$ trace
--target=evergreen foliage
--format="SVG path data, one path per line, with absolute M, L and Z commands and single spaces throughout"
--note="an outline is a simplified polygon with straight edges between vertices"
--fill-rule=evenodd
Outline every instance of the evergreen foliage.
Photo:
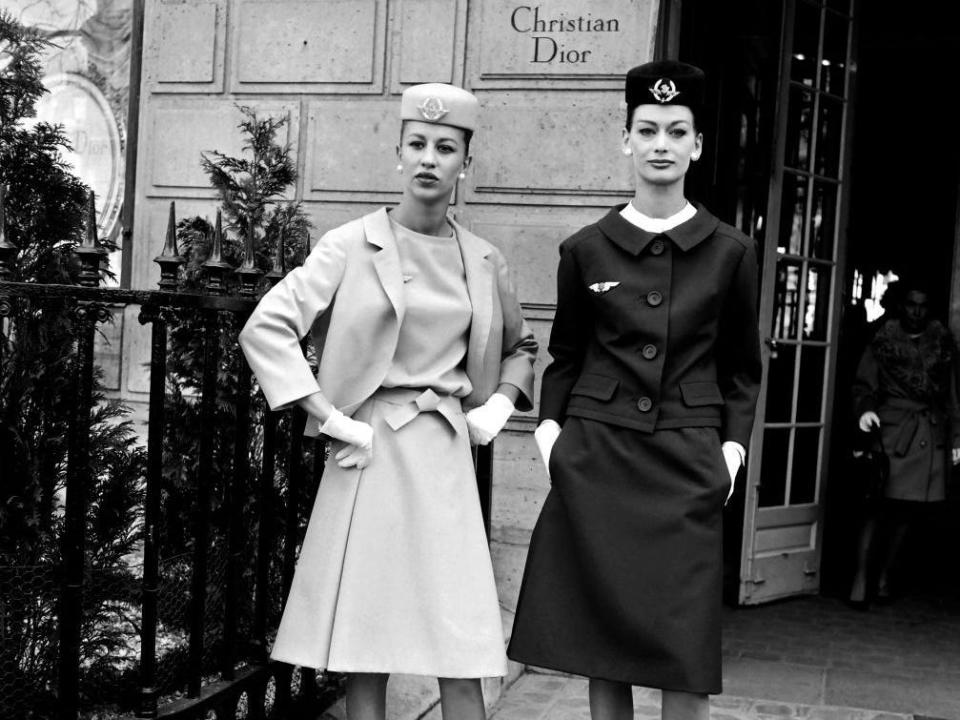
M 52 300 L 35 304 L 13 298 L 10 315 L 0 332 L 0 718 L 47 717 L 56 704 L 57 602 L 60 592 L 60 544 L 66 488 L 67 442 L 76 391 L 73 358 L 78 331 L 68 300 Z M 0 9 L 0 183 L 7 188 L 4 206 L 7 240 L 17 246 L 13 280 L 42 283 L 71 283 L 78 269 L 72 250 L 82 241 L 87 188 L 71 172 L 62 155 L 69 145 L 61 127 L 42 123 L 30 125 L 37 99 L 44 93 L 40 55 L 47 41 L 18 23 L 8 11 Z M 127 562 L 139 543 L 145 458 L 122 405 L 104 400 L 98 371 L 94 379 L 94 404 L 90 432 L 89 497 L 81 659 L 84 692 L 97 695 L 114 684 L 129 661 L 130 639 L 138 622 L 135 610 L 139 585 Z

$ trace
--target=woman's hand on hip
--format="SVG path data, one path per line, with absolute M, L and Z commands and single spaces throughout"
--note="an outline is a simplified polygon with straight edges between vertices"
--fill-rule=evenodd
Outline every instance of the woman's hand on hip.
M 348 444 L 335 454 L 335 459 L 339 466 L 344 468 L 355 467 L 359 470 L 369 465 L 373 456 L 373 429 L 369 424 L 346 417 L 343 413 L 338 410 L 334 409 L 320 428 L 320 433 Z
M 503 394 L 496 392 L 483 404 L 467 412 L 465 418 L 467 423 L 469 438 L 472 445 L 486 445 L 498 435 L 514 411 L 514 403 Z

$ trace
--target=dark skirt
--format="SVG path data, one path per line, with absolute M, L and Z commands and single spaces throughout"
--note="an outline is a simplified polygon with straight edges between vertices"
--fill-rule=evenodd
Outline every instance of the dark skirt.
M 721 692 L 722 508 L 730 485 L 716 428 L 681 428 L 647 433 L 571 416 L 566 422 L 549 458 L 552 484 L 531 539 L 508 656 L 525 664 L 642 686 L 695 693 Z

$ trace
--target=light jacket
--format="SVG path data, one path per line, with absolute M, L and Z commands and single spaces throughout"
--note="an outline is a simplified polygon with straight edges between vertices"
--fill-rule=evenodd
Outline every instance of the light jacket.
M 321 389 L 333 405 L 349 416 L 380 387 L 394 359 L 405 308 L 400 256 L 385 207 L 323 234 L 301 266 L 293 270 L 263 297 L 240 333 L 239 342 L 272 410 L 282 409 Z M 531 410 L 537 343 L 523 318 L 503 255 L 494 246 L 453 222 L 461 252 L 467 287 L 473 310 L 465 366 L 473 391 L 462 401 L 465 411 L 484 403 L 502 382 L 519 388 L 518 410 Z M 299 341 L 313 330 L 319 369 L 316 378 L 302 352 Z M 310 417 L 304 434 L 312 436 L 319 434 L 319 421 Z

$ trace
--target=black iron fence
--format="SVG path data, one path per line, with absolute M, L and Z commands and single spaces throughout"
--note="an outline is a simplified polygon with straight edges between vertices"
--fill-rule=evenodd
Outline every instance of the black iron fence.
M 0 710 L 2 718 L 208 718 L 290 718 L 316 711 L 339 692 L 340 678 L 269 661 L 268 649 L 290 582 L 307 515 L 323 471 L 324 445 L 301 435 L 306 419 L 301 409 L 271 413 L 253 388 L 253 378 L 236 345 L 236 334 L 264 289 L 284 275 L 282 241 L 270 272 L 263 273 L 250 261 L 234 269 L 222 260 L 220 223 L 215 227 L 201 291 L 183 292 L 177 279 L 180 268 L 173 203 L 165 246 L 155 261 L 162 267 L 158 291 L 141 291 L 99 287 L 102 250 L 93 231 L 76 251 L 81 265 L 77 284 L 45 285 L 10 281 L 17 249 L 5 240 L 0 201 L 0 319 L 4 336 L 0 353 L 17 345 L 20 321 L 54 310 L 68 319 L 73 337 L 70 377 L 62 380 L 70 389 L 72 406 L 65 467 L 49 469 L 65 476 L 64 499 L 51 522 L 59 532 L 59 554 L 0 567 Z M 99 422 L 95 341 L 98 327 L 113 320 L 117 308 L 140 307 L 139 317 L 151 332 L 149 409 L 144 470 L 135 528 L 138 552 L 129 554 L 120 568 L 100 563 L 95 508 L 110 480 L 92 459 L 91 439 Z M 190 339 L 199 364 L 192 386 L 183 391 L 182 366 L 173 372 L 171 336 Z M 477 457 L 484 516 L 489 529 L 491 456 L 489 447 Z M 252 237 L 248 237 L 244 257 L 253 258 Z M 95 227 L 91 200 L 88 227 Z

